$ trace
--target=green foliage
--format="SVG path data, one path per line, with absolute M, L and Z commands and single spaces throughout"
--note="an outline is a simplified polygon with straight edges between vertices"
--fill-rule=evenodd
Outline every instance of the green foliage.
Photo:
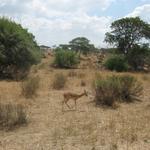
M 74 52 L 70 50 L 64 50 L 60 49 L 55 52 L 55 56 L 54 65 L 58 66 L 56 67 L 65 68 L 71 68 L 75 66 L 79 63 L 79 56 Z
M 67 44 L 61 44 L 55 49 L 57 50 L 61 49 L 66 50 L 71 50 L 71 46 Z
M 123 76 L 117 75 L 112 75 L 114 76 L 109 76 L 105 78 L 98 76 L 97 77 L 94 83 L 95 91 L 95 98 L 96 104 L 100 104 L 114 107 L 116 101 L 131 102 L 141 95 L 143 90 L 142 86 L 140 82 L 138 82 L 136 78 L 130 75 L 121 75 Z
M 143 44 L 145 45 L 134 45 L 134 46 L 129 52 L 127 55 L 127 59 L 130 66 L 135 70 L 141 70 L 143 69 L 145 64 L 150 65 L 150 49 L 147 44 Z
M 0 104 L 0 129 L 5 129 L 9 130 L 14 128 L 15 127 L 19 125 L 22 125 L 27 123 L 27 119 L 26 114 L 24 110 L 23 106 L 18 104 L 19 105 L 13 104 Z
M 127 71 L 128 69 L 128 65 L 126 60 L 124 56 L 122 55 L 113 55 L 107 59 L 104 63 L 104 65 L 107 69 L 112 70 L 119 71 L 117 72 Z
M 63 73 L 58 73 L 57 75 L 56 73 L 54 80 L 53 79 L 53 84 L 52 85 L 53 89 L 59 90 L 63 88 L 64 88 L 65 85 L 67 80 L 67 77 L 62 74 Z
M 147 23 L 142 20 L 138 17 L 132 18 L 134 17 L 129 17 L 131 18 L 123 18 L 113 22 L 111 26 L 112 31 L 107 33 L 106 32 L 106 36 L 105 41 L 111 44 L 115 44 L 120 51 L 125 54 L 137 43 L 142 39 L 144 38 L 146 39 L 150 39 L 150 24 Z
M 90 42 L 87 38 L 83 37 L 78 37 L 69 42 L 71 49 L 76 51 L 79 52 L 77 51 L 84 53 L 82 54 L 86 54 L 90 52 L 91 50 L 91 52 L 96 50 L 96 49 L 93 44 L 90 44 Z
M 14 22 L 9 19 L 4 18 L 0 18 L 0 77 L 6 77 L 10 78 L 15 74 L 19 71 L 22 72 L 29 70 L 30 66 L 39 62 L 41 58 L 41 53 L 39 48 L 37 44 L 33 35 L 26 30 L 28 29 L 23 29 L 21 25 Z
M 121 54 L 119 50 L 117 49 L 119 48 L 108 48 L 106 52 L 112 54 Z
M 34 98 L 32 97 L 36 96 L 38 88 L 39 90 L 40 79 L 37 75 L 36 77 L 30 77 L 23 81 L 21 86 L 22 90 L 22 95 L 26 98 Z

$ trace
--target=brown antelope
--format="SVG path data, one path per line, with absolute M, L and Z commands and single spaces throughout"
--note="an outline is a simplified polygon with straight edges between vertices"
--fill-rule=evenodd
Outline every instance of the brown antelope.
M 63 112 L 64 105 L 65 103 L 70 110 L 71 108 L 68 104 L 67 102 L 72 99 L 75 103 L 75 110 L 77 107 L 77 102 L 76 101 L 80 98 L 84 96 L 88 96 L 86 90 L 84 90 L 84 92 L 80 94 L 71 93 L 71 92 L 64 93 L 63 97 L 64 95 L 64 100 L 62 102 L 62 110 Z

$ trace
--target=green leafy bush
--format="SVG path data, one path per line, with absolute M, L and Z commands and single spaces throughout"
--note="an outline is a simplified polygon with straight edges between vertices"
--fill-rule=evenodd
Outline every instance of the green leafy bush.
M 60 50 L 62 49 L 58 50 L 55 52 L 55 56 L 54 65 L 61 68 L 72 68 L 76 66 L 79 62 L 79 57 L 74 51 L 68 50 Z
M 104 65 L 107 69 L 116 71 L 120 72 L 129 70 L 128 69 L 128 64 L 124 56 L 122 55 L 114 55 L 110 57 L 104 62 Z
M 114 106 L 115 102 L 118 101 L 131 102 L 136 99 L 141 95 L 143 90 L 142 86 L 140 82 L 138 82 L 136 78 L 130 75 L 112 75 L 114 76 L 109 76 L 105 78 L 99 77 L 101 76 L 97 77 L 94 83 L 95 91 L 95 98 L 96 104 L 101 104 L 109 106 Z
M 150 49 L 148 44 L 143 44 L 145 45 L 133 45 L 135 46 L 131 49 L 130 50 L 128 54 L 127 55 L 127 59 L 129 63 L 129 64 L 132 68 L 134 70 L 142 70 L 144 69 L 144 65 L 146 65 L 150 66 Z
M 25 124 L 27 123 L 27 119 L 25 111 L 22 105 L 17 104 L 13 104 L 9 103 L 10 104 L 0 104 L 0 129 L 9 129 L 9 130 L 14 128 L 15 127 L 19 125 Z
M 22 84 L 21 89 L 22 87 L 22 95 L 27 98 L 31 98 L 35 96 L 36 96 L 37 92 L 38 88 L 39 90 L 40 79 L 37 75 L 36 77 L 30 77 L 23 81 Z
M 64 88 L 65 85 L 67 80 L 67 77 L 61 73 L 57 73 L 59 74 L 56 74 L 54 80 L 53 79 L 53 84 L 52 85 L 53 89 L 59 90 L 63 88 Z
M 0 18 L 0 78 L 15 78 L 15 77 L 17 74 L 22 75 L 29 70 L 31 65 L 36 64 L 41 60 L 41 53 L 40 49 L 37 44 L 34 37 L 31 33 L 29 33 L 27 29 L 23 29 L 21 25 L 14 22 L 9 19 L 5 18 Z

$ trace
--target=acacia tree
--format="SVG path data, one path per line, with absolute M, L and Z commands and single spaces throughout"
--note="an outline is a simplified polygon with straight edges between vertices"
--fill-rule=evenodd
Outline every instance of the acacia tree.
M 93 44 L 90 44 L 90 42 L 87 38 L 83 37 L 78 37 L 69 42 L 69 44 L 72 50 L 78 51 L 84 53 L 82 54 L 86 54 L 90 52 L 91 51 L 96 50 L 96 49 Z
M 138 44 L 139 41 L 144 38 L 146 39 L 150 39 L 150 24 L 149 24 L 146 22 L 145 22 L 138 17 L 128 17 L 130 18 L 125 18 L 114 21 L 111 25 L 111 27 L 112 31 L 106 33 L 105 42 L 112 44 L 114 44 L 119 50 L 121 52 L 125 54 L 127 54 L 131 48 L 132 49 L 134 46 L 134 45 Z

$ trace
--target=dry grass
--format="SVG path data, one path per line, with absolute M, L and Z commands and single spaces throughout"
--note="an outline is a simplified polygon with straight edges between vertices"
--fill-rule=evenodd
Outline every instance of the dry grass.
M 78 72 L 78 78 L 85 78 L 86 76 L 86 74 L 82 72 Z
M 38 92 L 38 97 L 33 101 L 25 101 L 28 105 L 29 124 L 27 127 L 9 132 L 0 131 L 0 149 L 5 150 L 13 149 L 18 150 L 41 150 L 39 149 L 48 150 L 111 150 L 148 150 L 150 146 L 150 102 L 149 103 L 150 91 L 149 82 L 145 82 L 142 78 L 143 74 L 133 73 L 129 73 L 139 79 L 143 83 L 144 89 L 144 96 L 141 98 L 142 102 L 137 102 L 129 104 L 125 103 L 121 103 L 119 108 L 115 110 L 101 107 L 96 107 L 89 98 L 83 96 L 82 100 L 77 102 L 78 107 L 77 111 L 66 111 L 62 114 L 61 107 L 61 102 L 63 99 L 63 93 L 67 91 L 75 92 L 79 93 L 85 89 L 89 91 L 94 95 L 94 92 L 91 84 L 94 78 L 96 72 L 103 77 L 114 74 L 118 75 L 119 73 L 104 71 L 89 70 L 91 69 L 74 70 L 77 74 L 82 72 L 85 76 L 83 78 L 77 77 L 67 79 L 67 87 L 60 90 L 49 89 L 49 85 L 52 85 L 56 74 L 61 73 L 68 77 L 69 70 L 55 69 L 51 73 L 50 68 L 48 70 L 42 69 L 38 70 L 37 74 L 40 76 L 40 89 Z M 12 103 L 16 103 L 16 97 L 21 104 L 25 99 L 17 96 L 20 94 L 21 89 L 19 82 L 14 82 L 0 81 L 0 96 L 2 101 L 11 99 Z M 81 86 L 81 80 L 86 80 L 86 87 Z M 51 59 L 47 58 L 43 60 L 49 64 Z M 74 105 L 72 102 L 69 102 L 70 107 Z
M 96 75 L 95 84 L 95 100 L 96 104 L 100 104 L 110 106 L 114 108 L 117 101 L 128 102 L 132 102 L 136 100 L 139 100 L 139 97 L 142 96 L 143 92 L 143 88 L 141 83 L 135 77 L 131 75 L 126 74 L 124 75 L 118 75 L 106 76 L 104 79 L 102 76 Z
M 77 77 L 78 76 L 77 72 L 73 71 L 69 71 L 68 76 L 69 77 Z
M 86 82 L 83 80 L 81 80 L 81 86 L 84 87 L 86 86 Z
M 144 74 L 143 76 L 142 74 L 142 79 L 145 81 L 150 82 L 150 74 Z
M 27 122 L 26 114 L 24 110 L 23 106 L 18 104 L 19 105 L 8 103 L 10 104 L 0 104 L 0 129 L 10 129 L 8 130 L 15 128 L 13 127 L 19 126 L 23 124 L 26 124 Z
M 59 90 L 65 87 L 66 81 L 67 81 L 67 77 L 63 74 L 61 73 L 57 73 L 59 74 L 55 74 L 55 75 L 52 86 L 53 88 L 54 89 Z
M 85 76 L 87 75 L 83 72 L 72 70 L 70 72 L 69 70 L 68 77 L 76 77 L 80 79 L 87 77 Z
M 37 91 L 39 88 L 40 83 L 40 79 L 37 75 L 36 77 L 30 77 L 26 79 L 26 80 L 22 82 L 21 87 L 22 91 L 22 95 L 26 98 L 32 98 L 37 95 Z

